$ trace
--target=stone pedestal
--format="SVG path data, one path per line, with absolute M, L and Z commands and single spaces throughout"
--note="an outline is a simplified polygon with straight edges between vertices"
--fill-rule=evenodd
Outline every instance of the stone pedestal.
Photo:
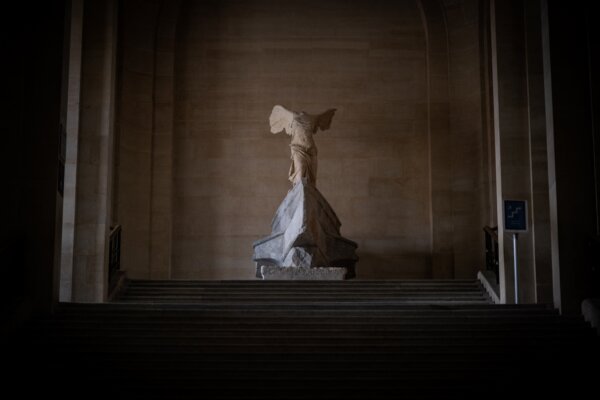
M 340 231 L 341 224 L 334 211 L 315 186 L 302 179 L 290 190 L 278 209 L 272 223 L 272 234 L 254 243 L 254 260 L 257 266 L 256 273 L 257 278 L 270 279 L 311 280 L 318 279 L 347 279 L 355 277 L 355 265 L 358 259 L 356 255 L 357 244 L 341 236 Z
M 344 280 L 347 273 L 347 268 L 329 268 L 325 267 L 319 268 L 295 267 L 284 267 L 269 265 L 264 265 L 260 267 L 260 274 L 263 280 Z

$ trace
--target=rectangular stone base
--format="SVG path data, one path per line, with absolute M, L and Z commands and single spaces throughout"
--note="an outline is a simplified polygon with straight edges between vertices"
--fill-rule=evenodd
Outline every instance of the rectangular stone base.
M 267 280 L 344 280 L 346 275 L 347 269 L 345 268 L 306 268 L 290 267 L 268 266 L 263 265 L 260 270 L 261 272 L 262 279 Z

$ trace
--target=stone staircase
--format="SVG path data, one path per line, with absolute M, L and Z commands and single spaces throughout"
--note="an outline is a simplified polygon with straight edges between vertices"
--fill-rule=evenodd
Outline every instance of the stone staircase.
M 490 304 L 489 298 L 481 289 L 479 282 L 471 280 L 441 281 L 429 280 L 399 281 L 261 281 L 151 281 L 131 281 L 117 299 L 116 303 L 213 304 L 243 306 L 267 305 L 278 307 L 284 305 L 303 307 L 313 303 L 319 306 L 351 306 L 357 304 L 368 306 L 423 304 Z
M 27 392 L 43 388 L 46 396 L 85 399 L 379 399 L 520 398 L 528 394 L 537 398 L 565 392 L 575 399 L 596 381 L 598 370 L 598 336 L 580 317 L 566 317 L 543 305 L 492 305 L 477 281 L 341 281 L 337 282 L 207 281 L 132 281 L 114 302 L 103 304 L 61 303 L 53 317 L 34 319 L 11 342 L 12 378 L 6 381 L 18 387 L 23 398 Z M 18 385 L 22 380 L 42 385 Z

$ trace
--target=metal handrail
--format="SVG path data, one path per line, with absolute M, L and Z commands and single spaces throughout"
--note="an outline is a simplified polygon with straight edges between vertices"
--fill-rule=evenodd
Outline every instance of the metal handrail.
M 485 226 L 483 229 L 486 233 L 490 235 L 495 242 L 499 242 L 498 241 L 497 227 L 495 227 Z
M 111 228 L 109 236 L 109 285 L 112 284 L 120 268 L 121 242 L 121 235 L 122 229 L 121 225 L 116 225 Z
M 483 228 L 485 235 L 485 244 L 486 270 L 496 273 L 495 274 L 497 280 L 499 276 L 499 261 L 498 238 L 497 227 L 486 226 Z

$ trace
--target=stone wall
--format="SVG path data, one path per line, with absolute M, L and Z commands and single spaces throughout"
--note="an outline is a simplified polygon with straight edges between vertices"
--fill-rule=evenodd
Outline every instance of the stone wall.
M 449 69 L 449 134 L 452 139 L 449 153 L 451 173 L 449 184 L 451 188 L 450 200 L 452 207 L 453 224 L 452 245 L 454 251 L 455 277 L 468 278 L 473 276 L 473 271 L 478 265 L 483 269 L 484 251 L 484 239 L 482 228 L 489 219 L 490 210 L 489 197 L 484 196 L 489 191 L 486 180 L 488 171 L 485 145 L 486 138 L 482 120 L 482 103 L 480 37 L 480 2 L 473 0 L 463 1 L 444 1 L 446 18 L 448 27 Z
M 292 109 L 316 113 L 332 107 L 338 108 L 331 130 L 317 134 L 319 157 L 318 186 L 342 221 L 342 233 L 359 243 L 359 277 L 394 276 L 425 277 L 429 275 L 429 206 L 426 116 L 426 64 L 423 26 L 415 3 L 363 2 L 347 6 L 338 2 L 286 2 L 284 10 L 274 1 L 185 3 L 179 23 L 176 52 L 174 179 L 173 276 L 183 278 L 252 278 L 251 243 L 270 232 L 270 221 L 288 189 L 289 136 L 269 134 L 268 117 L 273 106 L 280 103 Z
M 118 83 L 117 116 L 118 155 L 116 159 L 118 175 L 115 180 L 115 200 L 114 209 L 117 222 L 123 226 L 122 245 L 122 265 L 132 277 L 150 277 L 150 241 L 152 148 L 154 103 L 154 68 L 156 25 L 159 6 L 159 2 L 124 1 L 120 10 L 121 20 L 120 30 Z
M 122 3 L 121 8 L 118 116 L 117 120 L 118 142 L 116 149 L 118 153 L 115 183 L 114 207 L 117 222 L 124 227 L 123 241 L 122 264 L 130 276 L 167 279 L 171 277 L 171 248 L 173 133 L 173 99 L 174 39 L 180 1 L 143 1 L 131 0 Z
M 315 113 L 331 107 L 338 108 L 331 130 L 316 135 L 319 155 L 318 186 L 342 220 L 342 234 L 359 243 L 358 278 L 474 277 L 483 262 L 481 228 L 487 206 L 482 196 L 484 171 L 479 97 L 477 2 L 423 1 L 393 3 L 388 1 L 340 2 L 295 1 L 285 2 L 259 0 L 250 2 L 219 1 L 178 3 L 125 1 L 122 6 L 120 88 L 118 120 L 119 138 L 118 194 L 115 198 L 118 220 L 123 226 L 123 266 L 133 278 L 226 279 L 253 278 L 252 242 L 270 232 L 270 219 L 288 190 L 289 136 L 269 134 L 268 117 L 274 104 Z
M 117 3 L 113 1 L 85 3 L 83 11 L 83 30 L 81 58 L 80 87 L 81 95 L 77 106 L 68 111 L 72 113 L 79 112 L 79 131 L 68 137 L 72 147 L 76 147 L 76 158 L 71 162 L 76 162 L 76 171 L 70 179 L 76 179 L 76 185 L 71 185 L 76 193 L 72 255 L 71 300 L 80 302 L 103 301 L 108 295 L 108 237 L 110 232 L 112 188 L 113 145 L 114 93 L 116 51 L 117 41 L 116 31 Z M 68 277 L 63 274 L 62 279 L 68 281 Z

